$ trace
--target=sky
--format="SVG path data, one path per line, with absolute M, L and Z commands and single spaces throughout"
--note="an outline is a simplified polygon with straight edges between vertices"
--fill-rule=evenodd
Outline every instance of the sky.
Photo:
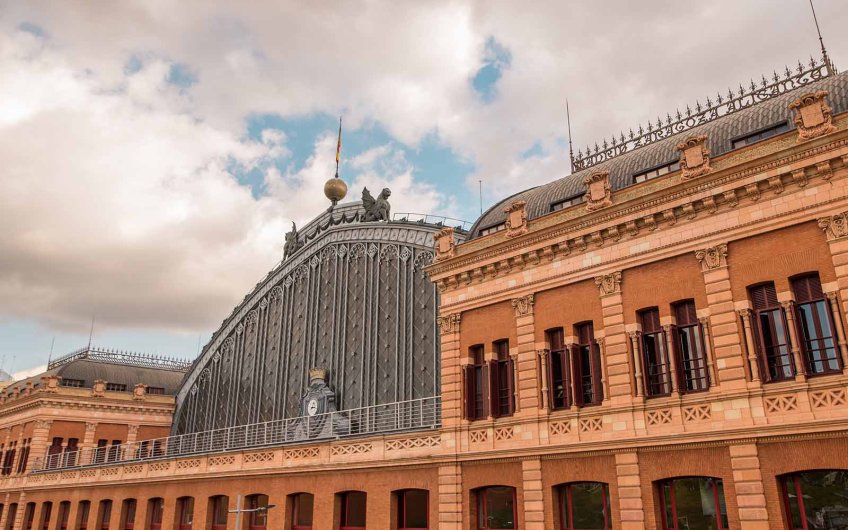
M 323 1 L 19 1 L 0 0 L 0 367 L 19 376 L 40 370 L 51 354 L 55 357 L 87 345 L 93 324 L 92 345 L 193 358 L 232 309 L 281 258 L 284 234 L 293 221 L 302 225 L 328 207 L 322 184 L 333 175 L 338 118 L 344 121 L 341 174 L 349 186 L 348 200 L 359 200 L 362 188 L 392 188 L 392 212 L 432 213 L 472 221 L 480 214 L 480 182 L 484 208 L 513 193 L 569 174 L 565 100 L 569 102 L 575 150 L 731 87 L 821 53 L 807 0 L 615 1 Z M 848 1 L 816 0 L 822 33 L 835 66 L 848 68 Z

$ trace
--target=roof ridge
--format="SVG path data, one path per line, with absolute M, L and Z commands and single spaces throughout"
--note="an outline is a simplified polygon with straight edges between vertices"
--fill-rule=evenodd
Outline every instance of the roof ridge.
M 51 361 L 46 369 L 50 370 L 70 363 L 77 360 L 89 360 L 114 364 L 186 372 L 191 368 L 192 362 L 174 357 L 163 355 L 133 352 L 115 349 L 86 346 Z

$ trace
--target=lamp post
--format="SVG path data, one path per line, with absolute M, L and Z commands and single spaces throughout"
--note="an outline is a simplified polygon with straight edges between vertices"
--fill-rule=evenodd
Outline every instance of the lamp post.
M 256 508 L 246 509 L 248 508 L 242 508 L 242 495 L 238 494 L 237 499 L 236 508 L 233 510 L 228 510 L 228 513 L 233 513 L 237 514 L 235 530 L 241 530 L 241 517 L 243 513 L 267 512 L 269 510 L 277 506 L 273 504 L 269 504 L 265 506 L 261 506 Z

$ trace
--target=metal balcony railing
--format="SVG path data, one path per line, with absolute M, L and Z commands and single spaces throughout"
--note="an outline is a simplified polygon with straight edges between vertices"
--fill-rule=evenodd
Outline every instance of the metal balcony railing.
M 32 468 L 33 472 L 45 472 L 55 470 L 184 457 L 246 449 L 395 432 L 438 428 L 441 424 L 441 399 L 439 396 L 334 412 L 232 427 L 121 444 L 46 455 L 35 460 Z

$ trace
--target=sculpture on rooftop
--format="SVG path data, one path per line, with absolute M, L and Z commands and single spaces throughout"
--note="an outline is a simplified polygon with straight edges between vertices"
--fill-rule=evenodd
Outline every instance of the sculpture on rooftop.
M 292 230 L 285 235 L 284 254 L 284 260 L 291 256 L 299 249 L 301 245 L 298 240 L 298 234 L 296 226 L 294 222 L 292 222 Z
M 375 200 L 369 191 L 365 186 L 362 195 L 362 201 L 365 212 L 363 220 L 367 222 L 372 221 L 390 221 L 390 206 L 388 199 L 391 194 L 391 190 L 385 187 Z

